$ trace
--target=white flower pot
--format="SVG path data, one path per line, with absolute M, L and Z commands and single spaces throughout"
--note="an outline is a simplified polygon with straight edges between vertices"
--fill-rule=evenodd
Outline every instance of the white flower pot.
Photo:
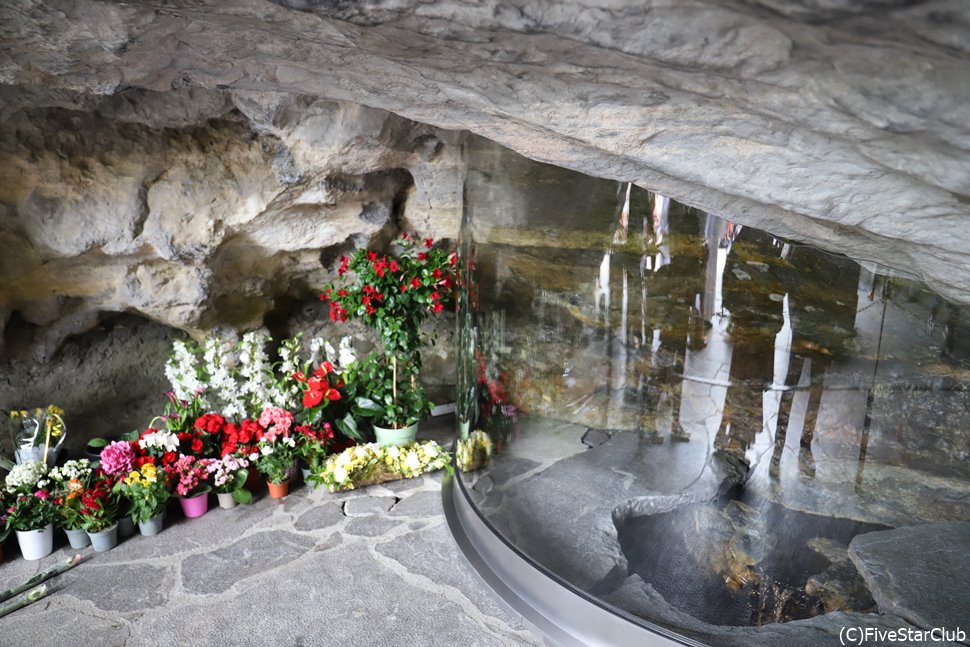
M 38 560 L 50 554 L 53 548 L 53 524 L 48 524 L 45 528 L 38 530 L 16 531 L 17 538 L 23 556 L 25 560 Z

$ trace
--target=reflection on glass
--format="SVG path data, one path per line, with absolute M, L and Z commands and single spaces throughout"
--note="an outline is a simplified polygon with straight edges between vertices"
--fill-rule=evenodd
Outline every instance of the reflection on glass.
M 502 535 L 533 560 L 605 604 L 702 640 L 717 642 L 722 628 L 818 619 L 832 611 L 871 613 L 878 610 L 867 582 L 851 560 L 849 546 L 858 535 L 917 524 L 970 518 L 968 311 L 891 272 L 733 223 L 722 214 L 707 214 L 628 184 L 595 179 L 529 161 L 482 140 L 468 139 L 464 223 L 460 241 L 463 296 L 460 306 L 462 361 L 458 410 L 463 434 L 479 429 L 488 435 L 495 454 L 460 476 L 481 512 Z

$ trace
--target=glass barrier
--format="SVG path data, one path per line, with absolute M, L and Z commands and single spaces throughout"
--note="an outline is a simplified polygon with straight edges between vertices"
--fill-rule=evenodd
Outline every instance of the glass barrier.
M 952 576 L 932 570 L 970 552 L 970 309 L 950 302 L 903 275 L 740 225 L 727 214 L 708 214 L 635 186 L 595 178 L 531 161 L 488 141 L 467 136 L 464 220 L 459 242 L 461 275 L 458 476 L 472 503 L 495 532 L 535 563 L 608 607 L 705 643 L 745 644 L 770 625 L 774 635 L 836 631 L 850 620 L 858 626 L 909 626 L 921 617 L 955 626 L 968 618 Z M 912 557 L 917 546 L 942 547 L 951 557 Z

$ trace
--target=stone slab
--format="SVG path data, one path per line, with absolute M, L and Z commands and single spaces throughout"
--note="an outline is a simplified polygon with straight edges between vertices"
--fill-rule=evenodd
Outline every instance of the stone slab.
M 967 580 L 970 573 L 970 522 L 942 522 L 905 527 L 855 536 L 849 547 L 849 555 L 868 585 L 881 613 L 894 614 L 921 628 L 965 626 L 970 618 L 970 587 Z
M 366 495 L 349 499 L 344 503 L 343 510 L 344 514 L 349 517 L 366 517 L 385 514 L 398 502 L 398 498 L 393 496 L 380 496 Z

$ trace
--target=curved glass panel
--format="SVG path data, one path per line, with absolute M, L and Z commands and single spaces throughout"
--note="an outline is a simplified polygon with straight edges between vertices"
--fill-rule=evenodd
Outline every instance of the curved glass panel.
M 481 514 L 504 539 L 539 565 L 611 608 L 704 643 L 751 644 L 769 627 L 778 644 L 819 644 L 845 626 L 893 628 L 934 622 L 953 627 L 965 618 L 967 596 L 945 570 L 964 567 L 970 543 L 970 390 L 970 313 L 899 274 L 736 224 L 725 214 L 707 214 L 645 190 L 533 162 L 483 139 L 466 140 L 465 218 L 460 243 L 463 292 L 460 307 L 459 476 Z M 912 546 L 943 546 L 942 552 L 913 554 Z

